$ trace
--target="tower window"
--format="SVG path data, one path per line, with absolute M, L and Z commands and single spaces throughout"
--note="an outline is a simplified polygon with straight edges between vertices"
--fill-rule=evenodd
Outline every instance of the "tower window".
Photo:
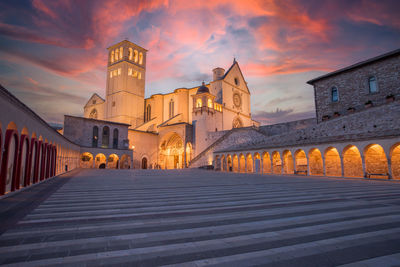
M 110 78 L 114 77 L 113 76 L 113 72 L 111 71 L 110 71 Z
M 137 78 L 136 77 L 138 76 L 138 72 L 137 71 L 133 71 L 133 77 Z
M 115 51 L 115 61 L 118 61 L 119 55 L 119 51 L 118 47 Z
M 331 102 L 338 102 L 339 100 L 339 95 L 337 87 L 332 87 L 331 92 Z
M 173 99 L 171 99 L 169 105 L 169 118 L 172 118 L 174 115 L 174 103 Z
M 143 64 L 143 55 L 140 51 L 139 56 L 139 63 L 140 65 Z
M 377 81 L 375 76 L 373 76 L 369 78 L 369 93 L 374 93 L 378 92 Z
M 118 68 L 118 75 L 121 75 L 121 68 Z
M 141 77 L 141 72 L 138 72 L 138 78 L 140 81 Z
M 120 47 L 120 53 L 119 57 L 122 61 L 123 57 L 123 47 Z
M 112 107 L 115 107 L 115 101 L 112 102 Z
M 132 68 L 129 68 L 128 71 L 128 76 L 131 76 L 132 74 Z
M 111 63 L 115 62 L 114 61 L 114 51 L 111 51 Z
M 134 50 L 134 62 L 137 63 L 138 61 L 138 51 L 136 50 Z
M 129 48 L 128 52 L 129 50 L 128 56 L 129 60 L 132 60 L 133 58 L 133 50 L 134 49 L 130 48 Z

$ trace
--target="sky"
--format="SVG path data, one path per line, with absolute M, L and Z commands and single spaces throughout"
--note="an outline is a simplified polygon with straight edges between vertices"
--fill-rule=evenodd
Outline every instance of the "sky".
M 215 0 L 211 1 L 163 0 L 132 1 L 126 0 L 74 0 L 1 0 L 0 5 L 0 84 L 15 95 L 49 123 L 62 123 L 64 114 L 83 116 L 83 107 L 94 92 L 105 97 L 107 53 L 106 48 L 122 40 L 127 39 L 147 49 L 146 97 L 158 93 L 166 93 L 182 87 L 190 88 L 212 80 L 212 68 L 219 67 L 229 69 L 235 57 L 248 83 L 251 94 L 252 117 L 263 125 L 315 117 L 313 87 L 305 83 L 310 79 L 363 60 L 400 48 L 400 0 L 292 0 L 260 1 L 254 0 L 236 1 Z

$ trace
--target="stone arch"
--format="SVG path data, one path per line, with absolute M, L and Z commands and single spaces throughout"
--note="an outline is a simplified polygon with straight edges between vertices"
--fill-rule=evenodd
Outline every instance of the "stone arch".
M 263 173 L 272 173 L 271 166 L 271 160 L 270 156 L 268 152 L 263 152 L 263 156 L 262 154 L 263 160 Z
M 338 150 L 334 147 L 328 147 L 325 151 L 324 155 L 325 163 L 325 175 L 328 176 L 342 176 L 342 169 L 340 156 Z
M 392 174 L 392 178 L 397 179 L 399 179 L 400 177 L 400 143 L 396 143 L 391 147 L 390 152 L 391 168 Z
M 16 188 L 17 172 L 18 155 L 19 145 L 19 138 L 16 125 L 14 122 L 10 122 L 5 133 L 3 153 L 2 157 L 0 179 L 0 194 L 4 194 L 12 191 Z
M 226 158 L 226 164 L 227 168 L 226 169 L 228 172 L 232 172 L 233 170 L 233 160 L 231 155 L 229 153 Z
M 214 169 L 215 170 L 221 170 L 221 164 L 220 157 L 219 155 L 215 155 L 214 162 L 213 161 Z
M 369 145 L 365 147 L 364 152 L 365 168 L 365 172 L 367 173 L 369 177 L 382 178 L 382 176 L 374 176 L 370 174 L 386 174 L 388 179 L 389 178 L 389 174 L 388 163 L 385 152 L 382 146 L 378 144 L 369 144 Z
M 278 151 L 274 151 L 272 154 L 272 168 L 273 174 L 281 174 L 282 172 L 282 163 L 281 159 L 280 154 Z
M 144 156 L 143 158 L 142 156 L 141 165 L 141 169 L 148 169 L 148 160 L 146 156 Z
M 349 145 L 344 148 L 342 155 L 343 155 L 343 168 L 344 176 L 347 177 L 363 177 L 364 175 L 361 155 L 357 147 L 353 145 Z
M 254 172 L 256 173 L 260 173 L 261 175 L 262 171 L 262 168 L 261 163 L 262 163 L 260 154 L 257 152 L 253 154 L 254 160 L 253 158 L 254 162 Z
M 246 161 L 247 167 L 245 171 L 245 172 L 252 173 L 254 172 L 253 167 L 253 161 L 254 161 L 251 153 L 248 153 L 246 156 Z
M 239 159 L 237 155 L 235 153 L 232 158 L 232 168 L 233 172 L 239 172 Z
M 112 169 L 118 169 L 119 167 L 119 159 L 118 155 L 114 154 L 110 154 L 112 155 L 109 155 L 107 162 L 107 168 Z
M 80 168 L 93 168 L 93 164 L 94 160 L 93 155 L 89 152 L 85 152 L 80 155 Z
M 244 173 L 246 172 L 246 161 L 245 156 L 241 153 L 239 156 L 239 165 L 240 169 L 239 172 Z
M 130 169 L 131 157 L 129 155 L 125 154 L 124 153 L 121 157 L 120 162 L 120 168 L 123 169 Z
M 160 145 L 159 160 L 161 164 L 163 169 L 169 169 L 184 168 L 184 148 L 183 139 L 177 133 L 173 132 L 163 138 L 163 140 Z
M 102 153 L 100 153 L 96 155 L 95 160 L 95 168 L 99 168 L 101 169 L 106 168 L 106 162 L 107 164 L 106 156 Z
M 289 150 L 285 150 L 284 152 L 283 150 L 283 170 L 285 174 L 294 174 L 294 161 L 292 155 L 292 154 Z
M 324 174 L 323 161 L 321 153 L 319 149 L 317 148 L 311 148 L 308 154 L 309 160 L 309 165 L 310 175 L 322 175 Z
M 308 162 L 306 154 L 304 150 L 300 149 L 297 149 L 295 153 L 295 158 L 296 170 L 297 172 L 301 172 L 307 174 L 308 172 Z
M 20 141 L 20 145 L 18 161 L 17 168 L 17 179 L 16 188 L 20 188 L 24 187 L 28 184 L 29 174 L 29 158 L 30 150 L 29 133 L 26 131 L 22 131 L 23 134 L 21 134 Z

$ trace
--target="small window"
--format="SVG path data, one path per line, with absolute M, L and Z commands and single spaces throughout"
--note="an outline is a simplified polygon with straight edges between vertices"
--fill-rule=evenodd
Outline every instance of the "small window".
M 140 51 L 139 56 L 139 64 L 142 65 L 143 63 L 143 55 Z
M 202 102 L 201 98 L 198 98 L 196 102 L 196 108 L 198 108 L 202 107 Z
M 111 63 L 115 62 L 114 61 L 114 51 L 112 51 L 111 54 Z
M 115 101 L 112 102 L 112 107 L 115 107 Z
M 376 77 L 373 76 L 369 78 L 369 93 L 376 93 L 378 90 Z
M 120 55 L 119 57 L 122 61 L 123 55 L 123 47 L 120 47 Z
M 339 96 L 337 87 L 332 87 L 331 92 L 331 101 L 334 102 L 338 102 L 339 100 Z
M 138 72 L 137 71 L 133 71 L 133 77 L 137 78 L 136 77 L 138 76 Z
M 236 86 L 240 85 L 239 84 L 239 80 L 236 76 L 234 79 L 234 81 Z
M 96 100 L 92 100 L 92 104 L 96 104 Z
M 113 72 L 111 71 L 110 71 L 110 78 L 114 77 L 113 76 Z
M 129 60 L 132 60 L 133 58 L 133 52 L 132 48 L 128 48 L 130 49 L 127 51 L 129 51 L 128 56 Z
M 128 76 L 131 76 L 132 74 L 132 68 L 129 68 L 128 71 Z
M 118 68 L 118 75 L 121 75 L 121 68 Z
M 134 62 L 137 63 L 138 61 L 138 51 L 136 50 L 134 50 Z
M 174 103 L 173 99 L 171 99 L 169 105 L 169 118 L 175 117 L 174 116 Z
M 141 72 L 138 72 L 138 78 L 140 81 L 141 77 Z
M 115 52 L 115 61 L 118 61 L 119 55 L 119 49 L 116 49 Z

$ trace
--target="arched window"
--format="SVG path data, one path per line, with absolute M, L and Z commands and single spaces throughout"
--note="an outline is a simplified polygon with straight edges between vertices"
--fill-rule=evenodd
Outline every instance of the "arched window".
M 96 126 L 93 127 L 92 143 L 92 147 L 98 147 L 98 127 Z
M 151 119 L 151 106 L 149 105 L 147 105 L 146 110 L 146 121 L 150 121 Z
M 119 51 L 118 47 L 115 51 L 114 56 L 115 54 L 115 61 L 118 61 L 119 55 Z
M 374 76 L 373 76 L 369 78 L 369 93 L 376 93 L 378 90 L 376 77 Z
M 202 107 L 202 102 L 201 98 L 198 98 L 196 101 L 196 108 L 198 108 Z
M 140 51 L 139 56 L 139 64 L 141 65 L 143 62 L 143 55 Z
M 129 48 L 128 52 L 129 50 L 128 56 L 129 60 L 132 60 L 133 58 L 133 50 L 134 49 L 130 48 Z
M 212 100 L 210 98 L 206 101 L 208 101 L 207 104 L 209 108 L 212 108 L 213 106 Z
M 137 63 L 138 61 L 138 51 L 136 50 L 134 50 L 134 62 Z
M 123 57 L 123 47 L 120 47 L 120 53 L 119 57 L 122 61 Z
M 169 105 L 169 118 L 172 118 L 174 115 L 174 103 L 173 99 L 171 99 Z
M 103 126 L 102 137 L 102 147 L 104 148 L 108 148 L 109 146 L 109 128 L 110 127 L 106 126 L 104 128 Z
M 114 51 L 111 51 L 111 63 L 115 62 L 114 61 Z
M 339 95 L 337 87 L 332 87 L 331 92 L 331 101 L 334 102 L 338 102 L 339 100 Z
M 97 111 L 98 110 L 94 109 L 90 112 L 89 118 L 96 119 L 97 119 Z
M 141 77 L 141 72 L 138 72 L 138 78 L 140 81 Z
M 116 149 L 118 148 L 118 129 L 114 129 L 113 134 L 113 148 Z
M 128 68 L 128 76 L 131 76 L 132 74 L 132 68 Z

